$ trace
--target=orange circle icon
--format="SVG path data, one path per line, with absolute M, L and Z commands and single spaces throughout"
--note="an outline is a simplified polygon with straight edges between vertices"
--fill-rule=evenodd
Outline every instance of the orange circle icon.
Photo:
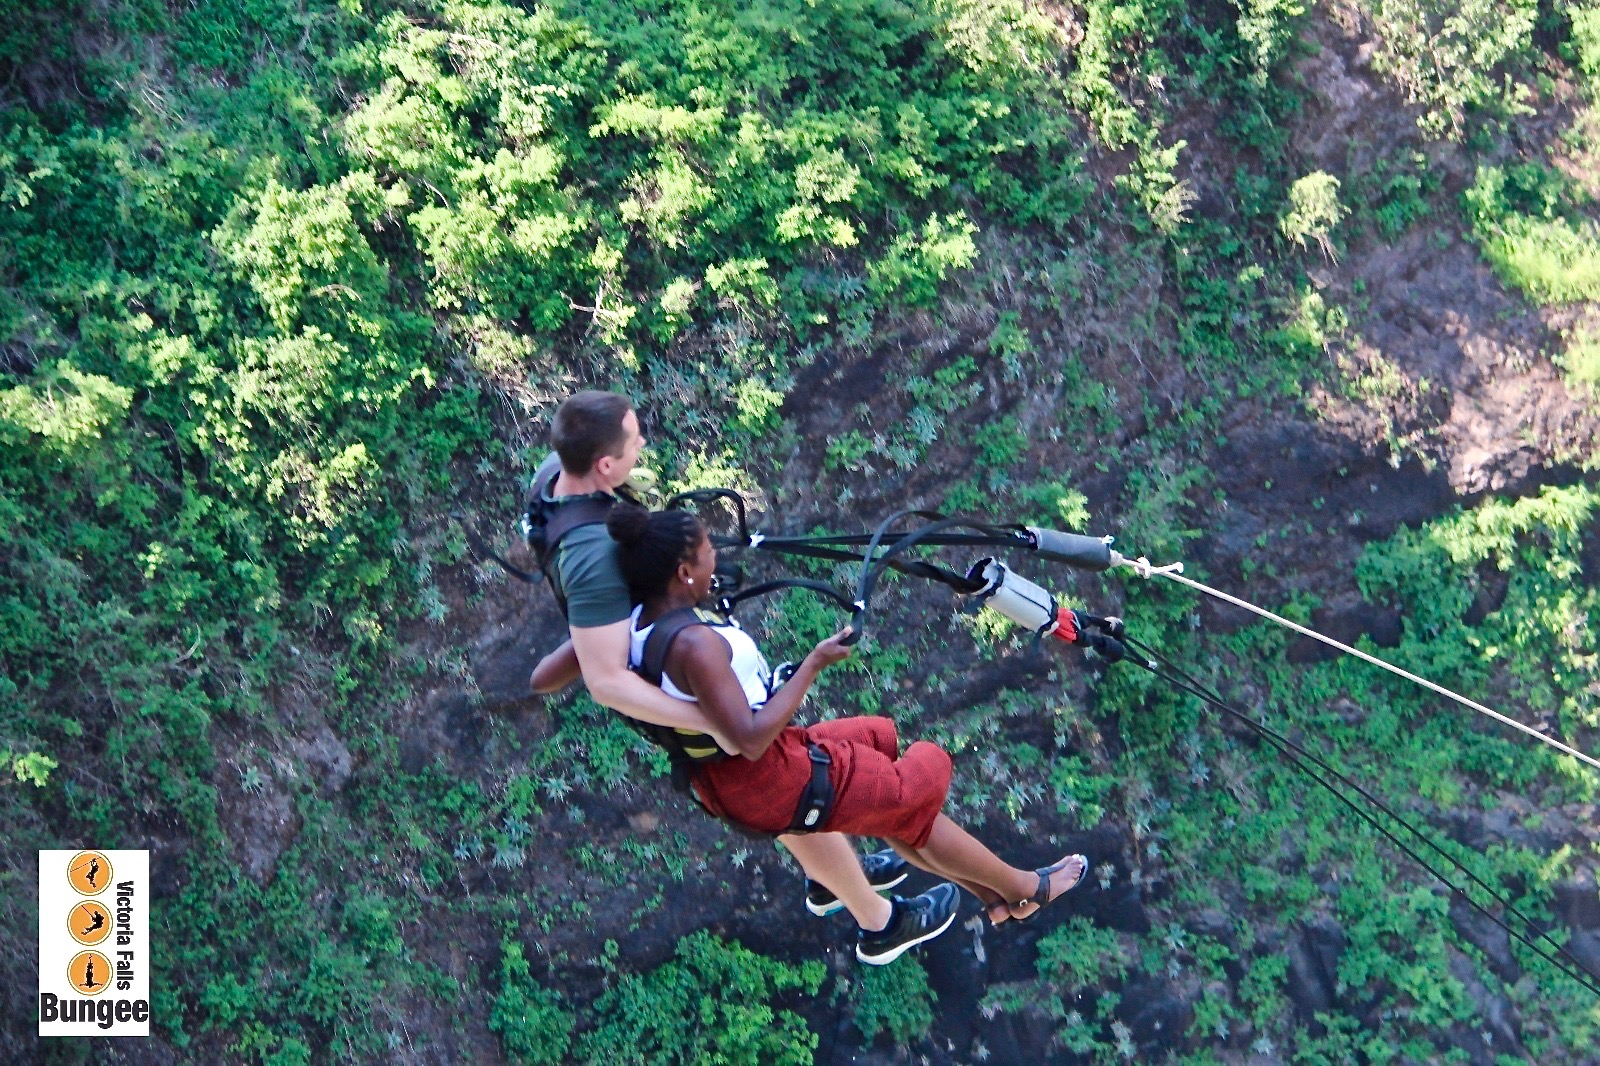
M 68 976 L 74 990 L 80 994 L 89 996 L 98 995 L 111 983 L 112 975 L 111 964 L 105 955 L 97 951 L 90 950 L 78 953 L 70 962 L 68 968 Z
M 68 875 L 69 882 L 74 890 L 83 895 L 97 895 L 104 891 L 112 882 L 112 867 L 105 854 L 95 851 L 83 851 L 75 855 L 69 864 Z
M 90 946 L 99 944 L 109 936 L 112 930 L 111 914 L 106 906 L 98 901 L 88 900 L 80 903 L 71 910 L 68 917 L 69 931 L 74 940 L 83 945 Z

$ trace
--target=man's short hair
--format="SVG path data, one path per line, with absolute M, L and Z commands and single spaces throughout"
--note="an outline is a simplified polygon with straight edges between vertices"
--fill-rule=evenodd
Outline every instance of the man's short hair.
M 575 477 L 590 473 L 599 458 L 606 455 L 621 456 L 625 443 L 623 420 L 633 406 L 626 396 L 613 392 L 585 390 L 568 397 L 558 408 L 553 422 L 552 443 L 564 470 Z

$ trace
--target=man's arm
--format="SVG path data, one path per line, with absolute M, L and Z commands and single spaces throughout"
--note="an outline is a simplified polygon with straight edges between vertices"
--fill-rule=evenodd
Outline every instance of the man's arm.
M 570 630 L 573 649 L 576 653 L 584 682 L 592 698 L 602 705 L 644 722 L 708 733 L 723 741 L 720 731 L 714 728 L 696 704 L 675 698 L 640 677 L 627 667 L 631 620 L 598 627 L 575 627 Z

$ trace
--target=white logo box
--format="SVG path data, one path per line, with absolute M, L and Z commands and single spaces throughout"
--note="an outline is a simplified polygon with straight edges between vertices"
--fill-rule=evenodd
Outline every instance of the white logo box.
M 149 925 L 151 894 L 148 850 L 83 849 L 39 851 L 39 994 L 35 1004 L 40 1036 L 148 1036 L 150 1029 L 149 982 L 151 951 Z M 87 945 L 75 939 L 68 922 L 76 907 L 87 902 L 102 904 L 110 920 L 110 932 L 96 944 Z M 103 859 L 108 873 L 100 890 L 82 890 L 68 879 L 74 860 L 82 857 L 81 866 L 90 867 L 93 855 Z M 94 989 L 88 994 L 74 986 L 73 963 L 85 951 L 99 952 L 106 962 L 94 961 Z M 95 866 L 97 885 L 103 872 Z

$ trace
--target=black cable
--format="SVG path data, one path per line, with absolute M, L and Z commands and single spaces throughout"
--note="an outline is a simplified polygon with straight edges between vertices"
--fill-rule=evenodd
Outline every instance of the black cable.
M 1225 703 L 1220 697 L 1143 642 L 1125 637 L 1129 646 L 1152 660 L 1138 664 L 1163 681 L 1198 698 L 1240 722 L 1265 739 L 1286 762 L 1315 781 L 1452 892 L 1516 940 L 1600 998 L 1600 975 L 1595 974 L 1497 891 L 1423 833 L 1357 783 L 1299 745 Z M 1556 950 L 1567 962 L 1548 953 L 1543 947 L 1512 927 L 1458 886 L 1326 779 L 1307 767 L 1304 759 L 1354 791 L 1448 862 Z
M 1023 527 L 996 525 L 965 517 L 948 517 L 933 511 L 909 509 L 893 513 L 869 534 L 824 535 L 800 537 L 753 535 L 748 532 L 743 513 L 739 512 L 738 536 L 712 536 L 713 543 L 720 549 L 749 549 L 861 564 L 854 603 L 824 591 L 824 595 L 852 611 L 851 624 L 853 632 L 846 642 L 853 645 L 864 632 L 867 612 L 877 582 L 886 568 L 941 583 L 963 594 L 975 593 L 984 583 L 926 560 L 899 558 L 908 549 L 919 546 L 1030 546 L 1030 535 Z M 909 517 L 930 519 L 926 524 L 907 531 L 891 532 L 893 525 Z M 700 494 L 687 494 L 669 501 L 669 505 L 681 505 L 680 501 L 701 502 Z M 762 589 L 769 592 L 779 587 L 814 587 L 768 582 Z M 840 545 L 861 546 L 859 551 L 848 551 Z M 964 533 L 945 532 L 958 528 L 973 531 Z
M 452 512 L 450 517 L 460 524 L 471 551 L 482 559 L 492 561 L 497 564 L 511 576 L 526 583 L 535 584 L 542 583 L 543 578 L 523 570 L 510 563 L 490 547 L 488 543 L 461 512 Z
M 1022 546 L 1027 543 L 1027 534 L 1018 527 L 1001 527 L 964 517 L 947 517 L 937 512 L 908 509 L 892 514 L 877 526 L 863 551 L 861 573 L 857 586 L 856 613 L 851 622 L 856 630 L 849 643 L 858 638 L 865 625 L 865 614 L 877 581 L 886 568 L 904 569 L 907 564 L 896 557 L 914 546 L 936 544 L 942 540 L 948 542 L 953 535 L 944 533 L 948 529 L 963 528 L 979 531 L 977 536 L 963 535 L 962 543 L 995 546 Z M 960 573 L 925 563 L 919 576 L 932 577 L 966 595 L 978 591 L 984 584 Z M 892 535 L 889 528 L 902 519 L 913 516 L 931 519 L 926 525 L 897 535 L 891 544 L 883 548 L 883 540 Z

